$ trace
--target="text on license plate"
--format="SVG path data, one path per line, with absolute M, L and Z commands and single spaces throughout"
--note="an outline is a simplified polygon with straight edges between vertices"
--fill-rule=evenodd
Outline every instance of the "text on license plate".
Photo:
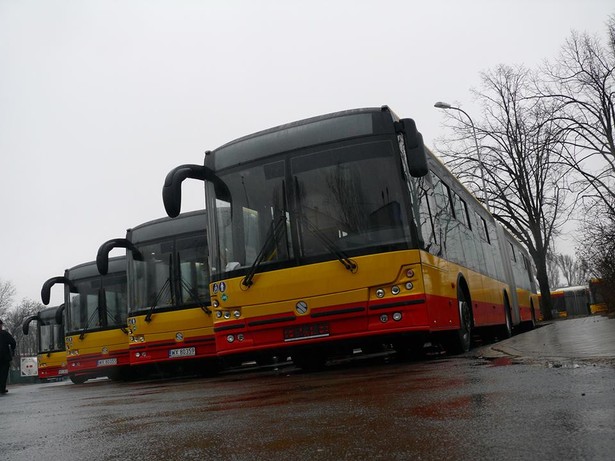
M 196 351 L 195 347 L 189 347 L 185 348 L 173 349 L 169 350 L 169 358 L 181 357 L 194 356 L 196 355 Z
M 304 339 L 313 338 L 325 337 L 329 336 L 329 323 L 317 323 L 315 324 L 310 324 L 293 327 L 288 327 L 284 329 L 284 341 L 287 342 L 296 341 Z
M 111 358 L 107 359 L 101 359 L 97 361 L 97 366 L 99 367 L 104 366 L 117 365 L 117 358 Z

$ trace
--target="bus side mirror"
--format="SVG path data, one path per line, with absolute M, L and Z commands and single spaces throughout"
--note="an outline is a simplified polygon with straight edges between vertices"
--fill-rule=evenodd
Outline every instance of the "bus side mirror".
M 37 320 L 38 316 L 39 315 L 34 315 L 36 316 L 32 316 L 26 319 L 22 327 L 22 330 L 24 335 L 28 335 L 29 331 L 29 325 L 33 320 Z
M 119 238 L 115 239 L 112 239 L 102 244 L 97 252 L 96 263 L 98 271 L 100 275 L 105 275 L 108 273 L 109 257 L 109 252 L 115 248 L 124 248 L 131 251 L 134 260 L 143 260 L 141 252 L 136 248 L 132 242 L 124 238 Z
M 406 149 L 406 157 L 409 171 L 411 176 L 416 177 L 422 177 L 428 174 L 428 169 L 427 160 L 422 135 L 417 129 L 414 120 L 410 119 L 402 119 L 401 122 L 402 132 Z
M 181 206 L 181 185 L 184 180 L 189 178 L 212 182 L 215 188 L 216 196 L 220 199 L 231 202 L 231 197 L 229 189 L 226 185 L 210 168 L 199 165 L 185 164 L 187 165 L 181 165 L 175 168 L 168 173 L 165 179 L 162 192 L 164 208 L 168 216 L 172 218 L 176 217 L 180 214 Z
M 43 285 L 41 292 L 41 300 L 44 305 L 48 305 L 50 301 L 50 295 L 51 287 L 57 283 L 59 284 L 63 284 L 68 286 L 71 292 L 75 293 L 77 292 L 76 288 L 69 279 L 63 276 L 57 276 L 59 277 L 54 277 L 46 281 Z

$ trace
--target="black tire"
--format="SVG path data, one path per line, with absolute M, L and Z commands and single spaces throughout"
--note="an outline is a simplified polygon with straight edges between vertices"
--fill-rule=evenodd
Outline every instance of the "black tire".
M 512 335 L 512 322 L 510 305 L 507 296 L 504 300 L 505 318 L 505 323 L 498 328 L 497 336 L 501 340 L 510 338 Z
M 81 375 L 69 374 L 69 378 L 73 384 L 82 384 L 86 382 L 88 378 L 85 376 Z
M 454 355 L 464 353 L 469 351 L 471 347 L 472 327 L 472 317 L 470 300 L 468 298 L 464 290 L 458 287 L 458 301 L 460 324 L 460 328 L 455 331 L 446 333 L 442 342 L 445 349 L 448 353 Z

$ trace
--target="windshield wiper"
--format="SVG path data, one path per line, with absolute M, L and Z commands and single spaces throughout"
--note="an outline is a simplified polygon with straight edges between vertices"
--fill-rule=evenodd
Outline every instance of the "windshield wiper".
M 187 291 L 190 296 L 196 303 L 200 304 L 201 302 L 198 291 L 192 286 L 182 278 L 180 278 L 180 283 L 183 288 Z M 209 308 L 209 307 L 203 304 L 202 306 L 201 304 L 201 309 L 208 314 L 211 314 L 212 311 Z
M 79 336 L 79 339 L 82 340 L 84 339 L 85 335 L 88 331 L 90 322 L 94 316 L 95 313 L 96 315 L 99 311 L 99 305 L 97 305 L 97 306 L 87 320 L 86 323 Z
M 280 229 L 284 229 L 286 222 L 286 217 L 283 213 L 276 221 L 272 221 L 272 223 L 263 245 L 259 253 L 255 259 L 248 273 L 242 281 L 242 285 L 249 287 L 253 285 L 253 278 L 257 270 L 265 259 L 265 258 L 271 250 L 272 246 L 277 243 L 277 239 Z
M 145 321 L 149 323 L 152 318 L 153 312 L 158 305 L 160 300 L 168 287 L 169 291 L 171 295 L 171 303 L 175 304 L 174 303 L 173 289 L 171 285 L 173 265 L 172 262 L 172 254 L 169 254 L 169 262 L 168 269 L 169 271 L 168 276 L 165 282 L 159 291 L 153 303 L 145 317 Z
M 358 269 L 358 266 L 356 262 L 348 257 L 348 255 L 344 252 L 330 239 L 307 219 L 304 215 L 300 215 L 300 220 L 304 222 L 309 232 L 318 238 L 329 251 L 332 254 L 336 257 L 345 268 L 352 273 L 356 273 Z

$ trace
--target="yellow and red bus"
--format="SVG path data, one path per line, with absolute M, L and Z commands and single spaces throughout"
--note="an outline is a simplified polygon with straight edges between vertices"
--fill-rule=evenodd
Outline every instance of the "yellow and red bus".
M 603 280 L 598 278 L 594 278 L 589 281 L 590 312 L 592 314 L 599 314 L 604 313 L 608 311 L 607 306 L 607 287 Z
M 48 380 L 59 379 L 67 376 L 68 371 L 67 366 L 67 357 L 65 345 L 64 328 L 64 304 L 58 306 L 41 309 L 37 314 L 26 319 L 22 327 L 24 335 L 29 335 L 29 327 L 32 321 L 36 321 L 38 377 L 42 380 Z
M 110 251 L 116 248 L 125 248 L 127 261 L 128 299 L 129 360 L 132 367 L 138 367 L 138 374 L 189 372 L 206 373 L 217 369 L 217 359 L 209 292 L 209 271 L 207 259 L 206 216 L 203 210 L 184 214 L 175 219 L 163 218 L 145 223 L 128 230 L 125 238 L 112 239 L 100 246 L 97 256 L 97 266 L 100 273 L 106 275 Z
M 555 289 L 550 291 L 552 306 L 552 314 L 553 318 L 565 318 L 577 316 L 585 316 L 590 314 L 589 290 L 587 286 L 573 286 L 571 287 L 564 287 Z
M 104 276 L 99 275 L 95 262 L 84 263 L 66 270 L 64 276 L 54 277 L 44 283 L 41 293 L 43 304 L 49 304 L 51 287 L 56 284 L 64 284 L 66 329 L 65 335 L 68 375 L 73 383 L 81 384 L 89 379 L 106 376 L 113 379 L 121 379 L 129 376 L 128 343 L 126 324 L 127 303 L 126 298 L 126 264 L 125 257 L 118 257 L 110 260 L 108 274 Z
M 264 351 L 290 357 L 302 368 L 321 367 L 332 353 L 385 343 L 402 350 L 421 348 L 426 340 L 439 342 L 451 353 L 467 352 L 474 332 L 509 337 L 516 326 L 535 323 L 534 287 L 528 253 L 423 145 L 422 137 L 412 119 L 400 119 L 387 106 L 340 112 L 303 120 L 245 136 L 206 153 L 203 165 L 180 165 L 167 174 L 162 192 L 168 216 L 177 216 L 181 208 L 181 184 L 187 177 L 205 181 L 212 306 L 217 350 L 221 356 Z

